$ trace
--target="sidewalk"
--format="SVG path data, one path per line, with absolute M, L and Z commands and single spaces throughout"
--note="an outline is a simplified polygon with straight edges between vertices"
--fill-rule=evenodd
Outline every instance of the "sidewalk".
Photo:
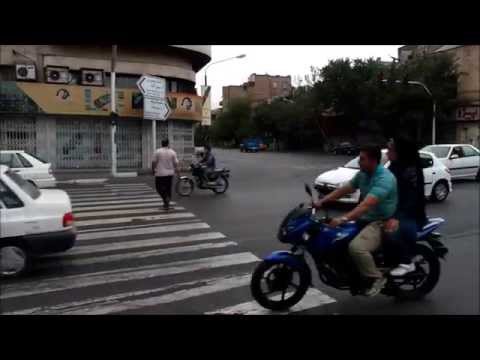
M 84 169 L 80 170 L 55 170 L 54 175 L 58 183 L 71 184 L 98 184 L 110 182 L 116 182 L 119 180 L 127 180 L 133 178 L 141 177 L 146 175 L 150 175 L 150 171 L 146 170 L 130 169 L 122 169 L 119 173 L 119 177 L 112 177 L 111 171 L 105 171 L 105 169 Z

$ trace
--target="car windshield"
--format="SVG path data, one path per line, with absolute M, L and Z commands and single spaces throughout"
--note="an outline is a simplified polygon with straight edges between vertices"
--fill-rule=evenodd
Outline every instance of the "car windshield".
M 8 171 L 4 174 L 9 178 L 16 184 L 26 193 L 33 199 L 37 199 L 41 194 L 39 190 L 32 184 L 29 182 L 25 181 L 22 177 L 17 174 L 10 171 Z
M 433 153 L 436 157 L 441 158 L 446 158 L 450 149 L 450 147 L 448 146 L 429 146 L 425 147 L 421 150 Z
M 359 162 L 359 157 L 357 157 L 355 158 L 344 165 L 345 168 L 356 169 L 360 169 Z

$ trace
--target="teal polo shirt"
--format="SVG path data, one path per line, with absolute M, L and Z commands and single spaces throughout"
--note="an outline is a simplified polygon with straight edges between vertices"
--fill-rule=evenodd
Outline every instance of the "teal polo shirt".
M 378 165 L 372 176 L 360 170 L 351 181 L 350 184 L 353 188 L 360 190 L 360 201 L 363 201 L 368 195 L 376 197 L 379 201 L 378 205 L 368 211 L 368 212 L 361 216 L 360 220 L 371 222 L 371 221 L 384 220 L 393 216 L 397 206 L 397 183 L 394 175 L 382 165 Z

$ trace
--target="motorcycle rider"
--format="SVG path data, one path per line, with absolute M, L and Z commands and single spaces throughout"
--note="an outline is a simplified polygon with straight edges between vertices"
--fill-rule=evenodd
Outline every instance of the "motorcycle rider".
M 313 206 L 319 208 L 326 202 L 336 200 L 359 189 L 360 193 L 360 204 L 343 216 L 332 219 L 329 225 L 335 227 L 347 222 L 355 220 L 362 230 L 349 244 L 349 253 L 366 283 L 365 296 L 375 296 L 381 291 L 385 284 L 386 280 L 376 266 L 372 253 L 381 245 L 384 221 L 392 217 L 396 209 L 397 203 L 397 184 L 394 175 L 381 164 L 381 148 L 373 145 L 367 145 L 360 148 L 359 162 L 360 170 L 350 182 L 329 194 L 322 199 L 314 202 Z
M 393 276 L 402 276 L 415 270 L 415 265 L 411 259 L 411 251 L 416 241 L 417 235 L 417 231 L 423 227 L 427 222 L 425 207 L 424 184 L 424 176 L 418 149 L 415 142 L 403 137 L 396 137 L 389 142 L 387 155 L 391 163 L 389 170 L 396 176 L 398 187 L 398 202 L 397 209 L 393 217 L 386 221 L 384 229 L 386 250 L 390 250 L 394 262 L 399 265 L 389 273 Z
M 203 178 L 205 182 L 209 185 L 212 185 L 212 182 L 210 180 L 210 174 L 215 170 L 216 164 L 216 160 L 212 152 L 211 146 L 207 144 L 205 147 L 205 152 L 201 161 L 200 160 L 200 165 L 202 165 L 203 174 Z M 214 181 L 213 184 L 215 184 Z

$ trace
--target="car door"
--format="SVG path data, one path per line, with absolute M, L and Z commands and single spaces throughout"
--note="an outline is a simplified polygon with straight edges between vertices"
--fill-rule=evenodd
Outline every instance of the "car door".
M 432 157 L 428 154 L 420 153 L 420 157 L 424 176 L 424 192 L 425 196 L 430 196 L 432 192 L 432 189 L 437 179 L 437 175 L 435 169 L 433 168 L 434 162 Z
M 473 146 L 465 145 L 467 146 L 462 146 L 462 149 L 464 154 L 465 166 L 466 166 L 465 171 L 465 176 L 476 176 L 479 170 L 480 164 L 480 154 L 477 149 L 476 150 Z
M 467 167 L 468 162 L 469 161 L 465 159 L 463 151 L 462 146 L 454 146 L 449 156 L 448 165 L 447 167 L 449 168 L 451 172 L 452 178 L 459 178 L 464 177 L 468 170 L 464 168 Z
M 25 235 L 25 217 L 24 204 L 0 179 L 0 216 L 1 220 L 0 233 L 0 243 L 5 238 Z

